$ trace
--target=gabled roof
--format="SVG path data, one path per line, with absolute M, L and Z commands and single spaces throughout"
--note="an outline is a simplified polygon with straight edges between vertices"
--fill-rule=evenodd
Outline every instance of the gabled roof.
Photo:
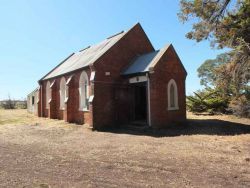
M 130 65 L 122 74 L 122 75 L 126 75 L 139 73 L 148 72 L 150 64 L 155 57 L 159 52 L 159 50 L 145 54 L 141 55 L 134 59 L 134 60 Z
M 165 47 L 159 50 L 150 52 L 151 53 L 144 54 L 139 56 L 135 59 L 132 62 L 129 67 L 128 66 L 122 74 L 123 75 L 128 75 L 142 73 L 148 72 L 152 69 L 154 68 L 154 67 L 158 62 L 162 56 L 166 51 L 169 47 L 171 45 L 166 45 Z
M 90 46 L 78 52 L 72 54 L 63 61 L 51 71 L 40 80 L 44 80 L 52 78 L 80 69 L 88 66 L 92 64 L 107 51 L 118 41 L 127 33 L 125 32 L 121 32 L 106 39 L 98 44 L 95 45 L 90 47 Z
M 145 39 L 147 40 L 149 45 L 151 45 L 152 50 L 154 50 L 154 48 L 151 43 L 140 24 L 141 23 L 137 23 L 131 28 L 126 32 L 121 32 L 110 37 L 101 42 L 100 43 L 90 47 L 90 46 L 76 53 L 73 53 L 64 60 L 48 73 L 37 82 L 39 82 L 43 80 L 51 79 L 60 76 L 79 70 L 92 65 L 99 59 L 119 41 L 126 35 L 131 32 L 133 31 L 137 31 L 138 28 Z

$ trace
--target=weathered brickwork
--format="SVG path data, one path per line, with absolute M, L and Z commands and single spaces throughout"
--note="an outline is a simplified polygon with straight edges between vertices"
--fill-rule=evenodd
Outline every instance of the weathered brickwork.
M 172 46 L 165 52 L 165 53 L 157 64 L 154 70 L 154 74 L 150 74 L 150 78 L 151 110 L 152 125 L 156 127 L 163 127 L 174 121 L 182 121 L 186 119 L 185 85 L 186 73 L 179 59 Z M 168 102 L 167 98 L 168 94 L 167 89 L 167 83 L 173 78 L 177 84 L 179 110 L 168 110 Z
M 40 112 L 40 116 L 56 119 L 64 120 L 69 122 L 81 124 L 87 123 L 88 124 L 92 124 L 92 120 L 90 116 L 90 110 L 88 111 L 80 111 L 79 108 L 79 80 L 80 74 L 84 71 L 90 76 L 90 72 L 89 68 L 84 70 L 77 71 L 76 72 L 66 75 L 64 75 L 64 77 L 67 81 L 71 76 L 71 80 L 68 84 L 69 91 L 68 89 L 68 100 L 65 105 L 65 109 L 64 110 L 60 109 L 60 82 L 62 77 L 55 78 L 50 80 L 44 80 L 41 84 L 42 90 L 42 99 L 43 99 L 41 104 L 43 105 L 42 110 L 43 108 L 42 115 Z M 46 85 L 48 81 L 49 81 L 51 85 L 54 81 L 54 83 L 51 88 L 52 98 L 48 109 L 46 109 Z M 89 86 L 89 91 L 91 94 L 91 89 Z
M 94 124 L 98 125 L 98 129 L 99 128 L 110 126 L 118 126 L 119 124 L 128 122 L 130 118 L 131 111 L 131 104 L 129 101 L 129 97 L 127 98 L 125 97 L 129 95 L 129 92 L 125 93 L 129 88 L 127 80 L 121 77 L 121 73 L 137 55 L 148 53 L 154 49 L 140 25 L 137 25 L 131 30 L 110 50 L 95 64 L 96 73 L 95 94 L 95 98 L 93 108 Z M 105 72 L 110 72 L 110 76 L 105 76 Z M 122 117 L 126 115 L 126 118 Z
M 123 76 L 121 74 L 125 68 L 129 66 L 133 59 L 140 55 L 154 51 L 154 49 L 139 23 L 130 30 L 104 54 L 91 65 L 64 75 L 46 80 L 40 80 L 39 97 L 40 99 L 37 104 L 38 108 L 37 112 L 40 117 L 45 117 L 63 120 L 74 123 L 81 124 L 87 124 L 91 125 L 96 129 L 118 126 L 129 123 L 134 117 L 134 107 L 135 103 L 134 92 L 134 86 L 128 83 L 129 77 Z M 155 66 L 153 71 L 148 73 L 150 82 L 150 98 L 149 98 L 151 110 L 150 109 L 151 125 L 154 127 L 163 127 L 176 120 L 186 120 L 185 87 L 186 72 L 172 46 L 170 46 Z M 87 72 L 89 83 L 89 96 L 94 95 L 94 100 L 89 105 L 88 111 L 83 111 L 79 110 L 79 82 L 82 71 Z M 167 89 L 167 85 L 170 79 L 174 79 L 177 82 L 179 110 L 168 110 Z M 66 101 L 64 109 L 60 109 L 60 82 L 63 76 L 66 80 L 68 89 L 68 100 Z M 46 106 L 46 87 L 48 80 L 52 85 L 51 89 L 52 91 L 51 95 L 52 97 L 47 110 Z M 91 72 L 95 71 L 94 81 L 90 81 Z M 149 111 L 147 115 L 149 118 Z

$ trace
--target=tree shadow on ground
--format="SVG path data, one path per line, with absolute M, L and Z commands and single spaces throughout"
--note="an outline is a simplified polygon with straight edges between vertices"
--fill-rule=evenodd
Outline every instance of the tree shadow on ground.
M 220 120 L 214 119 L 207 119 L 201 120 L 193 119 L 189 119 L 185 122 L 181 123 L 177 123 L 174 125 L 170 125 L 167 127 L 163 129 L 153 129 L 149 127 L 144 127 L 122 126 L 121 127 L 116 129 L 106 130 L 104 131 L 120 134 L 127 134 L 147 136 L 160 137 L 170 137 L 184 135 L 211 135 L 230 136 L 244 134 L 250 134 L 250 125 Z

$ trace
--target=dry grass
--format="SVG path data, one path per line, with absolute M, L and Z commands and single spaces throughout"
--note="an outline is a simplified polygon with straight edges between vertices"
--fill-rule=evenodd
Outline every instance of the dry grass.
M 35 117 L 23 110 L 14 110 L 10 111 L 0 110 L 0 187 L 126 187 L 250 187 L 250 124 L 248 119 L 240 119 L 230 116 L 196 116 L 188 113 L 189 121 L 184 125 L 177 125 L 163 131 L 135 131 L 123 129 L 106 132 L 93 132 L 82 126 L 65 123 L 61 121 Z

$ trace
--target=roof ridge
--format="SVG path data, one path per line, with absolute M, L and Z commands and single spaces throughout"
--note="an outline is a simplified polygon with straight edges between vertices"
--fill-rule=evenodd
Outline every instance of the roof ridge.
M 125 32 L 126 31 L 122 31 L 118 33 L 117 33 L 106 38 L 106 39 L 110 39 L 116 36 Z
M 91 47 L 90 45 L 86 47 L 78 51 L 81 52 Z
M 111 36 L 107 38 L 101 42 L 89 47 L 75 53 L 74 53 L 54 68 L 41 79 L 38 81 L 45 80 L 50 79 L 68 73 L 78 70 L 82 69 L 90 64 L 94 63 L 112 48 L 123 38 L 129 33 L 134 30 L 138 27 L 142 30 L 146 37 L 147 37 L 143 29 L 139 23 L 137 23 L 137 24 L 125 32 L 123 31 Z M 87 54 L 87 56 L 83 55 L 86 54 L 83 52 L 81 56 L 82 56 L 83 60 L 81 62 L 77 60 L 78 61 L 74 61 L 74 65 L 70 63 L 71 56 L 75 56 L 73 54 L 78 54 L 87 49 L 88 50 L 92 49 L 91 54 Z M 98 45 L 102 48 L 98 49 L 100 48 L 95 49 L 94 46 L 98 46 Z M 101 46 L 100 45 L 100 44 L 104 44 L 104 47 Z M 109 42 L 106 45 L 105 43 Z M 152 45 L 150 41 L 149 41 L 151 45 Z M 153 45 L 152 48 L 154 50 Z M 66 63 L 64 66 L 64 62 Z M 58 70 L 57 72 L 55 71 Z

